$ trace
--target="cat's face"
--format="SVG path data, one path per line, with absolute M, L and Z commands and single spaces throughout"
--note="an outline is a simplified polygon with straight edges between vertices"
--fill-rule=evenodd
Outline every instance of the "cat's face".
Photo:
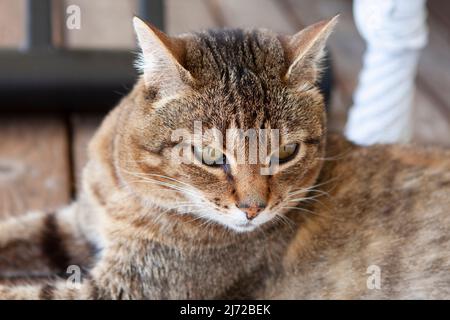
M 124 181 L 146 202 L 184 214 L 189 214 L 205 223 L 214 222 L 239 232 L 250 231 L 267 222 L 282 219 L 284 213 L 299 204 L 313 185 L 320 170 L 325 138 L 325 117 L 322 97 L 314 86 L 317 73 L 317 60 L 333 24 L 332 20 L 311 27 L 292 37 L 282 37 L 266 31 L 225 30 L 188 35 L 174 39 L 148 27 L 140 21 L 134 22 L 143 53 L 144 77 L 136 89 L 135 106 L 123 121 L 119 145 L 119 163 Z

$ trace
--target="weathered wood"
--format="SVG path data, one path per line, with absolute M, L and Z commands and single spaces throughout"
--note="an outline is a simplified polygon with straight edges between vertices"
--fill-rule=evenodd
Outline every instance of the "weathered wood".
M 1 115 L 0 122 L 0 217 L 20 214 L 33 209 L 53 210 L 67 203 L 70 197 L 70 183 L 68 153 L 68 144 L 67 133 L 64 121 L 60 117 L 52 116 L 9 116 Z
M 253 28 L 258 27 L 268 28 L 281 33 L 293 33 L 293 28 L 287 21 L 285 16 L 274 1 L 268 0 L 204 0 L 211 10 L 220 11 L 222 14 L 216 13 L 215 15 L 217 24 L 230 27 Z M 216 18 L 221 17 L 222 21 Z
M 217 24 L 214 20 L 210 12 L 206 3 L 202 0 L 191 0 L 187 1 L 171 0 L 165 0 L 166 8 L 166 30 L 169 34 L 174 35 L 191 31 L 197 31 L 217 26 Z
M 428 19 L 431 20 L 438 20 L 445 25 L 446 29 L 444 35 L 449 35 L 450 31 L 450 14 L 449 16 L 450 8 L 450 3 L 449 1 L 437 0 L 427 0 L 427 6 L 431 15 L 432 16 Z
M 81 10 L 81 28 L 72 30 L 66 29 L 64 35 L 67 46 L 71 48 L 92 48 L 131 49 L 135 47 L 135 37 L 132 28 L 132 17 L 137 11 L 137 1 L 131 0 L 112 1 L 108 0 L 63 0 L 64 4 L 61 8 L 64 10 L 63 15 L 66 16 L 66 8 L 70 5 L 78 5 Z
M 433 145 L 446 146 L 450 147 L 450 129 L 449 122 L 443 118 L 441 112 L 437 108 L 433 107 L 434 104 L 429 100 L 434 98 L 424 93 L 418 89 L 415 96 L 414 122 L 415 126 L 413 134 L 413 141 L 421 145 Z
M 25 38 L 25 34 L 24 25 L 23 21 L 25 17 L 25 0 L 0 0 L 0 47 L 10 47 L 17 48 L 21 46 Z
M 428 95 L 433 96 L 436 105 L 439 109 L 441 114 L 450 122 L 450 58 L 449 54 L 450 50 L 450 17 L 442 13 L 436 6 L 436 1 L 432 1 L 429 5 L 431 6 L 428 19 L 429 33 L 428 43 L 421 56 L 418 68 L 418 74 L 420 89 L 426 91 Z M 445 7 L 441 9 L 450 8 L 449 4 L 445 5 L 446 1 L 440 1 L 440 5 Z
M 72 140 L 72 152 L 73 174 L 75 181 L 76 192 L 80 190 L 81 182 L 81 176 L 82 170 L 87 161 L 87 146 L 92 137 L 103 119 L 104 115 L 100 114 L 85 114 L 79 113 L 71 116 Z

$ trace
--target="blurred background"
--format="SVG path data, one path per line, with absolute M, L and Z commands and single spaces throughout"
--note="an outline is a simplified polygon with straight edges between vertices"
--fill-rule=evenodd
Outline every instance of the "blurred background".
M 80 171 L 86 160 L 86 145 L 104 115 L 129 89 L 136 76 L 130 64 L 136 44 L 131 22 L 133 14 L 142 14 L 142 2 L 135 0 L 33 0 L 37 2 L 44 1 L 51 7 L 51 38 L 42 35 L 41 27 L 44 22 L 35 17 L 30 23 L 30 4 L 25 0 L 0 0 L 0 216 L 6 216 L 32 209 L 54 209 L 70 201 L 76 194 L 79 185 Z M 144 17 L 161 27 L 169 34 L 173 34 L 213 27 L 266 27 L 279 32 L 291 34 L 317 21 L 341 14 L 337 30 L 329 41 L 334 72 L 334 80 L 329 122 L 330 130 L 342 132 L 361 66 L 364 43 L 354 25 L 351 0 L 163 0 L 146 2 L 154 10 Z M 418 144 L 450 146 L 450 0 L 428 0 L 429 42 L 421 56 L 418 72 L 414 119 L 414 142 Z M 79 29 L 73 20 L 71 29 L 67 24 L 74 11 L 67 11 L 72 4 L 80 8 Z M 34 61 L 41 61 L 46 70 L 35 68 Z M 43 10 L 36 6 L 35 11 Z M 30 39 L 30 32 L 35 35 Z M 52 48 L 47 48 L 50 41 Z

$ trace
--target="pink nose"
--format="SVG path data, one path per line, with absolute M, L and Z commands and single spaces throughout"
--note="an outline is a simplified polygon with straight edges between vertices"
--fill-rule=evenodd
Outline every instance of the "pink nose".
M 265 206 L 266 205 L 261 206 L 261 205 L 253 205 L 249 206 L 239 206 L 240 209 L 245 213 L 248 220 L 253 220 L 260 212 L 264 210 Z

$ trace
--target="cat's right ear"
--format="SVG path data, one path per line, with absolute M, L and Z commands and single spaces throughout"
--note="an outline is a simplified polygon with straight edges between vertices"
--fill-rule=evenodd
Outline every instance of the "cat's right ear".
M 293 85 L 312 84 L 316 82 L 320 73 L 321 65 L 321 60 L 324 55 L 324 49 L 328 38 L 336 25 L 339 15 L 330 19 L 319 22 L 304 29 L 292 36 L 281 36 L 280 41 L 284 48 L 285 52 L 287 66 L 287 70 L 284 76 L 285 81 Z
M 137 17 L 133 17 L 133 21 L 134 29 L 136 33 L 139 45 L 142 51 L 142 55 L 136 64 L 138 68 L 143 74 L 144 80 L 147 87 L 157 87 L 164 95 L 181 90 L 188 85 L 188 83 L 193 81 L 191 74 L 182 66 L 185 56 L 186 49 L 184 40 L 170 37 L 155 27 L 145 22 Z

